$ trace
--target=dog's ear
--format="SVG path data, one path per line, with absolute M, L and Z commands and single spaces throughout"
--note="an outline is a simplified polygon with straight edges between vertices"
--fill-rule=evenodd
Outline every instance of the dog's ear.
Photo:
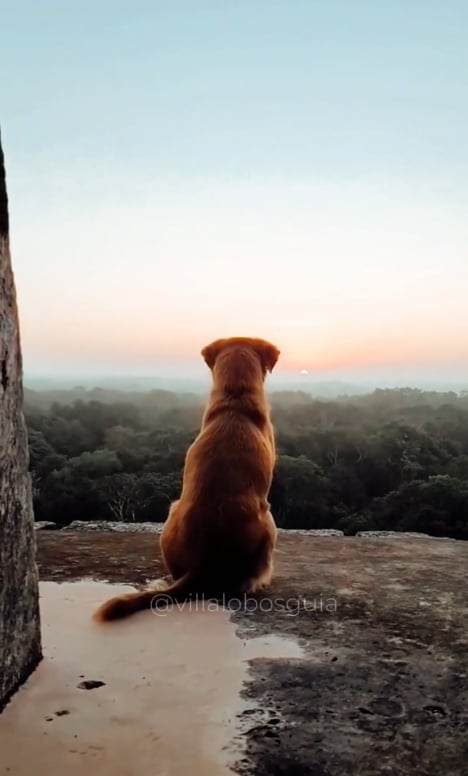
M 260 357 L 264 371 L 272 372 L 273 369 L 277 362 L 280 355 L 280 350 L 273 344 L 263 340 L 260 340 L 257 345 L 256 349 L 258 354 Z
M 215 362 L 225 343 L 225 339 L 219 339 L 206 346 L 202 349 L 201 354 L 209 368 L 213 369 Z

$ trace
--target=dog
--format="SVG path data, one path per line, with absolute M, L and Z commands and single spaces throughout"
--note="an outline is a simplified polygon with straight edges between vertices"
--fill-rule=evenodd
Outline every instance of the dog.
M 219 597 L 223 595 L 254 594 L 271 584 L 273 573 L 273 555 L 277 541 L 277 529 L 268 500 L 276 459 L 275 435 L 264 387 L 267 372 L 272 372 L 281 353 L 276 346 L 260 338 L 235 337 L 226 339 L 219 339 L 204 347 L 201 353 L 212 374 L 213 384 L 203 417 L 199 434 L 187 450 L 180 498 L 172 503 L 160 537 L 160 546 L 164 565 L 174 580 L 166 589 L 141 591 L 113 598 L 101 605 L 93 616 L 99 622 L 121 619 L 135 612 L 195 596 Z

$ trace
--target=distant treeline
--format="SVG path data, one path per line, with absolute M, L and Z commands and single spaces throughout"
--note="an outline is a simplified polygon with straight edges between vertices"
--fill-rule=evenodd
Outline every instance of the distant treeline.
M 403 390 L 377 390 L 370 395 L 319 401 L 302 392 L 280 392 L 270 394 L 277 439 L 278 460 L 269 500 L 278 525 L 287 528 L 340 528 L 350 535 L 359 530 L 394 530 L 423 532 L 438 536 L 468 539 L 468 391 L 461 394 Z M 170 502 L 179 495 L 185 451 L 198 432 L 205 397 L 156 390 L 145 393 L 77 389 L 57 392 L 25 391 L 25 412 L 28 426 L 35 518 L 65 524 L 75 520 L 165 521 Z

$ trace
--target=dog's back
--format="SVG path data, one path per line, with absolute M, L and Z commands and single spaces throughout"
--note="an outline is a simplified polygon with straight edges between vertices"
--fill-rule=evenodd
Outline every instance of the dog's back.
M 198 543 L 200 536 L 202 545 L 212 547 L 219 556 L 223 546 L 230 548 L 229 554 L 237 552 L 234 545 L 250 543 L 246 534 L 255 531 L 264 514 L 269 508 L 267 500 L 274 468 L 274 454 L 268 436 L 262 428 L 235 408 L 231 406 L 207 420 L 202 431 L 187 452 L 185 473 L 182 492 L 178 504 L 178 510 L 181 527 L 187 538 Z M 262 425 L 266 428 L 266 420 Z
M 166 534 L 172 533 L 172 524 L 183 545 L 191 547 L 192 560 L 197 555 L 201 567 L 213 569 L 213 576 L 232 577 L 232 565 L 236 566 L 236 575 L 245 576 L 247 568 L 254 567 L 266 537 L 269 543 L 276 541 L 276 529 L 269 510 L 268 498 L 275 462 L 274 434 L 264 388 L 266 368 L 258 354 L 258 341 L 232 340 L 213 355 L 209 350 L 205 357 L 213 372 L 213 387 L 203 419 L 200 433 L 187 452 L 181 496 L 174 506 L 165 527 Z M 161 538 L 164 548 L 164 534 Z
M 275 463 L 275 443 L 269 408 L 264 391 L 264 379 L 267 371 L 272 370 L 279 356 L 278 348 L 263 340 L 248 337 L 214 341 L 201 352 L 213 374 L 213 387 L 204 416 L 200 433 L 187 452 L 180 498 L 172 504 L 160 538 L 160 546 L 165 566 L 174 578 L 173 584 L 161 592 L 147 591 L 115 597 L 101 606 L 94 616 L 99 621 L 117 619 L 171 598 L 181 600 L 192 594 L 210 595 L 254 593 L 269 584 L 273 571 L 273 553 L 276 542 L 276 526 L 267 501 Z

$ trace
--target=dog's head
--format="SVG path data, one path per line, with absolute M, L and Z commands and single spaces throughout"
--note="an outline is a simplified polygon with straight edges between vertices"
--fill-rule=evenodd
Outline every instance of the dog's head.
M 231 338 L 219 339 L 204 347 L 201 353 L 208 367 L 212 370 L 221 354 L 242 350 L 247 350 L 254 354 L 259 362 L 264 377 L 268 371 L 271 372 L 276 364 L 280 355 L 280 351 L 276 346 L 269 342 L 259 338 L 237 337 Z

